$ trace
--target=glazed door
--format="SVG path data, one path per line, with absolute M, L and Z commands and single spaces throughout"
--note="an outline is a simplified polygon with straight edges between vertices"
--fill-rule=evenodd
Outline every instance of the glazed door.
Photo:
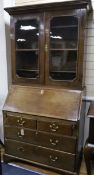
M 13 63 L 13 71 L 12 69 L 13 75 L 13 82 L 16 83 L 43 83 L 44 79 L 44 64 L 43 60 L 44 56 L 43 47 L 44 38 L 43 33 L 43 25 L 41 25 L 43 18 L 40 14 L 36 14 L 38 15 L 24 16 L 22 16 L 14 18 L 11 26 L 12 26 L 11 34 L 12 38 L 12 47 L 13 59 L 12 57 Z
M 46 82 L 47 84 L 56 85 L 71 86 L 78 86 L 80 80 L 81 74 L 81 69 L 78 69 L 80 65 L 79 66 L 80 59 L 79 52 L 80 48 L 79 46 L 81 41 L 80 40 L 80 18 L 78 18 L 78 14 L 74 13 L 73 12 L 69 14 L 69 11 L 67 14 L 67 12 L 63 14 L 59 12 L 60 13 L 54 13 L 48 14 L 46 29 L 47 30 L 46 37 L 46 43 L 47 41 L 45 52 L 46 50 Z

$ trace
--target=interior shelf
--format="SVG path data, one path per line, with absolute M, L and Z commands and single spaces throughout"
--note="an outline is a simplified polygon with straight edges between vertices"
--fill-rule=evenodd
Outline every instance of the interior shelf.
M 17 71 L 21 71 L 32 72 L 39 72 L 39 69 L 17 69 Z
M 70 28 L 79 27 L 76 25 L 65 25 L 63 26 L 54 26 L 50 28 Z
M 40 49 L 16 49 L 16 51 L 38 51 Z
M 39 77 L 39 69 L 17 69 L 16 72 L 17 76 L 25 78 L 31 78 L 35 79 Z
M 57 71 L 53 70 L 55 71 L 51 71 L 49 72 L 56 73 L 75 73 L 77 71 L 72 70 L 74 71 L 68 70 L 64 71 L 66 70 L 62 71 L 64 70 L 60 71 L 55 70 Z
M 68 51 L 66 50 L 71 51 L 77 51 L 78 49 L 79 48 L 69 49 L 71 48 L 66 48 L 62 49 L 64 48 L 60 49 L 56 49 L 52 48 L 49 50 L 56 51 L 62 51 L 64 50 Z

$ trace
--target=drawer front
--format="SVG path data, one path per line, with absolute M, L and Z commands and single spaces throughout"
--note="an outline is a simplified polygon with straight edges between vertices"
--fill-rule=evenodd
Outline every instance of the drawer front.
M 68 123 L 55 122 L 51 121 L 53 122 L 39 121 L 37 123 L 37 127 L 39 131 L 43 131 L 53 133 L 67 135 L 69 136 L 76 135 L 77 131 L 76 132 L 77 128 L 76 124 L 70 124 L 72 123 L 68 124 L 70 123 L 66 124 Z
M 5 128 L 4 126 L 4 131 L 5 139 L 8 138 L 6 139 L 11 139 L 24 142 L 32 143 L 36 144 L 37 137 L 36 139 L 37 135 L 36 132 L 34 130 L 30 130 L 22 128 L 10 127 L 6 126 Z
M 55 150 L 58 150 L 71 153 L 75 154 L 76 153 L 77 145 L 77 141 L 76 137 L 73 137 L 73 138 L 69 136 L 61 136 L 47 133 L 39 132 L 37 134 L 36 140 L 38 145 L 42 145 L 40 146 L 51 148 Z
M 20 128 L 10 127 L 6 127 L 4 128 L 5 138 L 10 139 L 11 139 L 24 142 L 31 143 L 45 147 L 54 149 L 55 150 L 59 150 L 75 154 L 76 152 L 76 138 L 69 137 L 63 136 L 57 136 L 53 134 L 51 134 L 40 132 L 34 132 L 36 131 Z
M 7 125 L 21 127 L 27 128 L 36 129 L 36 120 L 32 119 L 32 116 L 29 116 L 29 119 L 27 116 L 21 115 L 19 114 L 15 116 L 15 114 L 7 113 L 5 117 L 4 118 L 4 124 Z
M 75 155 L 71 154 L 69 154 L 62 152 L 54 151 L 32 145 L 19 142 L 17 142 L 9 140 L 5 140 L 5 149 L 6 153 L 23 159 L 27 159 L 31 161 L 32 161 L 46 165 L 50 166 L 51 167 L 68 170 L 69 171 L 74 171 L 75 165 Z

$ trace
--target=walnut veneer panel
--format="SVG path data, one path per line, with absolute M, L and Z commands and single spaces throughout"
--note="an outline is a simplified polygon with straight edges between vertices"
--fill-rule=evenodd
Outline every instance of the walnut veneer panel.
M 59 150 L 75 154 L 76 150 L 76 140 L 77 142 L 76 138 L 72 137 L 59 136 L 58 134 L 58 136 L 54 134 L 50 134 L 41 132 L 36 132 L 32 130 L 19 128 L 13 127 L 6 127 L 4 128 L 5 138 L 15 140 L 22 142 L 31 143 L 33 144 L 42 146 L 47 148 L 51 148 L 55 150 Z M 22 136 L 21 133 L 23 130 L 24 134 Z
M 9 112 L 7 112 L 6 116 L 4 118 L 4 123 L 6 126 L 17 127 L 23 127 L 32 129 L 36 129 L 36 120 L 32 119 L 32 116 L 34 119 L 34 116 L 30 115 L 22 115 L 18 113 L 16 114 Z
M 71 136 L 76 135 L 77 137 L 77 131 L 78 127 L 77 129 L 77 123 L 75 122 L 61 121 L 56 121 L 51 119 L 49 122 L 49 120 L 47 121 L 37 121 L 37 129 L 40 131 L 48 132 L 58 134 L 66 135 Z
M 32 114 L 41 116 L 52 117 L 56 118 L 69 120 L 73 121 L 77 121 L 79 117 L 80 111 L 80 107 L 82 98 L 82 94 L 81 91 L 71 90 L 57 89 L 53 88 L 37 87 L 16 86 L 15 86 L 12 86 L 10 90 L 9 94 L 4 107 L 3 109 L 7 111 L 23 113 Z
M 5 140 L 5 146 L 6 144 L 5 148 L 6 152 L 7 153 L 11 155 L 15 156 L 19 158 L 27 159 L 31 161 L 33 161 L 37 163 L 37 162 L 45 165 L 45 164 L 51 167 L 62 169 L 62 168 L 66 170 L 67 169 L 69 171 L 74 171 L 75 165 L 75 154 L 70 154 L 63 152 L 61 152 L 54 150 L 44 148 L 29 144 L 28 144 L 21 142 L 10 140 Z

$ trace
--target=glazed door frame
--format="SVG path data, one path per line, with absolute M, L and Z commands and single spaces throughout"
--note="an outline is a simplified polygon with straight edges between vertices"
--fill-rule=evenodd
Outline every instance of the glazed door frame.
M 31 85 L 35 84 L 39 84 L 44 85 L 42 84 L 49 85 L 62 86 L 66 88 L 75 88 L 77 89 L 82 88 L 82 84 L 83 76 L 82 78 L 83 72 L 83 59 L 84 51 L 83 53 L 84 47 L 84 35 L 85 21 L 85 17 L 86 9 L 79 9 L 77 10 L 66 10 L 50 11 L 35 13 L 34 12 L 29 14 L 22 14 L 11 16 L 11 45 L 12 71 L 12 80 L 13 84 Z M 79 25 L 78 30 L 78 42 L 77 61 L 77 73 L 76 71 L 77 77 L 73 80 L 69 81 L 53 80 L 50 78 L 49 77 L 49 63 L 50 39 L 50 21 L 53 17 L 57 17 L 59 16 L 74 16 L 78 18 Z M 17 77 L 16 72 L 16 49 L 15 30 L 15 22 L 16 24 L 17 20 L 21 20 L 36 19 L 34 18 L 38 19 L 39 23 L 39 67 L 39 76 L 37 79 L 25 78 Z
M 66 11 L 62 10 L 64 11 L 54 12 L 56 11 L 52 12 L 46 13 L 46 47 L 45 52 L 46 58 L 46 62 L 45 67 L 46 65 L 45 72 L 45 84 L 50 85 L 62 86 L 66 88 L 68 87 L 77 88 L 81 88 L 82 86 L 83 76 L 82 78 L 83 72 L 83 56 L 84 52 L 83 54 L 84 46 L 84 36 L 85 20 L 85 16 L 86 10 L 84 9 L 80 9 L 76 10 L 67 10 L 69 11 L 64 10 Z M 57 17 L 60 16 L 73 16 L 78 18 L 78 43 L 77 60 L 77 70 L 76 74 L 77 76 L 74 80 L 68 81 L 60 81 L 58 80 L 54 81 L 50 78 L 49 77 L 49 69 L 50 71 L 49 64 L 49 60 L 50 54 L 49 56 L 50 44 L 50 21 L 53 17 Z
M 30 83 L 35 84 L 43 84 L 44 82 L 44 50 L 43 52 L 44 48 L 44 24 L 43 26 L 44 20 L 44 15 L 40 13 L 38 14 L 37 14 L 31 13 L 33 14 L 30 14 L 26 15 L 28 14 L 21 15 L 21 14 L 18 16 L 16 15 L 12 17 L 11 18 L 10 23 L 11 21 L 11 35 L 10 33 L 11 41 L 11 54 L 12 70 L 12 80 L 13 84 L 32 84 Z M 39 47 L 38 49 L 39 57 L 38 55 L 39 67 L 39 77 L 35 79 L 34 78 L 30 78 L 18 77 L 16 74 L 16 38 L 15 25 L 17 21 L 22 20 L 22 21 L 27 20 L 31 20 L 33 19 L 37 19 L 39 22 L 39 38 L 38 43 Z

